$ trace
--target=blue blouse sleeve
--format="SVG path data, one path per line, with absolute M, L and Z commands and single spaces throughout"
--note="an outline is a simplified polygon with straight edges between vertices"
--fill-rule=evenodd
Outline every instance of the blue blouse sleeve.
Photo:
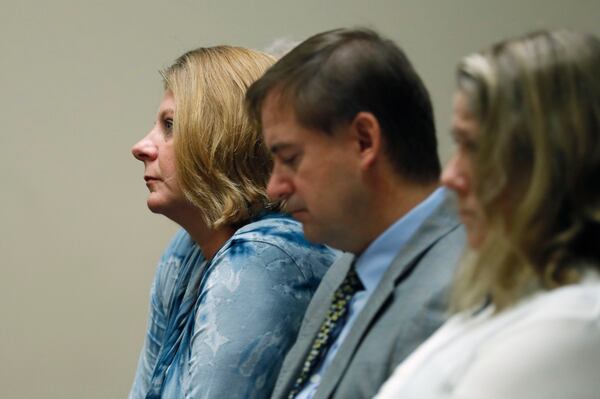
M 264 398 L 270 395 L 285 355 L 294 341 L 306 307 L 319 279 L 307 276 L 285 249 L 267 242 L 239 240 L 234 240 L 230 245 L 219 252 L 202 279 L 191 344 L 189 375 L 185 398 Z

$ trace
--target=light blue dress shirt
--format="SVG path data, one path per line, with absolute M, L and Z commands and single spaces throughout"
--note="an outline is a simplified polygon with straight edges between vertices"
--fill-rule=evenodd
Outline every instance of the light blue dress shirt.
M 422 202 L 405 215 L 396 221 L 368 246 L 366 250 L 356 259 L 355 266 L 356 271 L 365 289 L 355 294 L 350 305 L 347 322 L 337 338 L 328 350 L 324 359 L 306 384 L 303 390 L 296 395 L 296 399 L 309 399 L 313 398 L 321 381 L 322 376 L 330 365 L 343 342 L 350 331 L 359 314 L 378 285 L 382 277 L 391 264 L 397 254 L 422 224 L 443 201 L 447 191 L 443 188 L 438 188 Z

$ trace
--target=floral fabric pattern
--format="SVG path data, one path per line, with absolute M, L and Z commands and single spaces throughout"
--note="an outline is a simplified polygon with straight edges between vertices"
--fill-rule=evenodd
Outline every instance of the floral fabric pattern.
M 133 386 L 128 398 L 264 398 L 270 395 L 285 355 L 295 339 L 306 308 L 322 277 L 337 256 L 337 252 L 324 246 L 311 244 L 304 239 L 300 224 L 282 215 L 268 215 L 239 229 L 216 254 L 210 262 L 205 261 L 199 248 L 184 230 L 179 230 L 160 260 L 151 291 L 148 327 Z

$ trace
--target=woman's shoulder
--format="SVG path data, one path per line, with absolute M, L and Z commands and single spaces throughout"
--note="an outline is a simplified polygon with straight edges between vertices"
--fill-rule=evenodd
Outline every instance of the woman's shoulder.
M 228 261 L 237 263 L 241 262 L 246 263 L 249 259 L 254 264 L 270 264 L 281 263 L 294 264 L 306 275 L 308 270 L 313 271 L 307 275 L 322 276 L 326 270 L 338 256 L 339 252 L 323 245 L 311 243 L 305 239 L 301 224 L 285 215 L 279 214 L 267 214 L 238 229 L 235 233 L 219 251 L 212 262 Z
M 289 254 L 299 252 L 306 256 L 306 252 L 313 252 L 326 254 L 330 256 L 336 256 L 338 252 L 324 245 L 309 242 L 304 236 L 301 224 L 285 214 L 275 213 L 269 213 L 240 228 L 231 239 L 232 245 L 243 243 L 267 244 L 278 248 Z
M 583 282 L 539 293 L 528 300 L 491 318 L 487 324 L 493 332 L 474 349 L 472 361 L 468 362 L 457 396 L 464 392 L 476 392 L 475 397 L 590 397 L 581 394 L 581 387 L 600 387 L 595 366 L 600 362 L 600 282 L 585 280 Z M 485 392 L 494 392 L 495 396 L 484 395 Z M 478 396 L 476 389 L 482 388 Z
M 538 322 L 548 320 L 563 320 L 600 321 L 600 277 L 595 273 L 586 273 L 581 282 L 546 291 L 541 292 L 534 296 L 529 300 L 524 301 L 523 305 L 517 305 L 516 310 L 518 312 L 520 306 L 526 317 L 523 318 L 528 322 Z
M 489 318 L 489 327 L 496 332 L 488 342 L 492 346 L 503 348 L 507 345 L 516 345 L 520 342 L 525 347 L 533 342 L 544 342 L 570 340 L 573 345 L 584 345 L 591 340 L 600 344 L 600 280 L 593 278 L 585 278 L 582 282 L 538 293 L 509 309 Z M 580 334 L 577 339 L 573 338 L 578 330 Z
M 287 242 L 304 241 L 301 224 L 284 214 L 276 213 L 268 213 L 254 220 L 238 229 L 234 234 L 232 239 L 254 241 L 263 241 L 276 243 Z

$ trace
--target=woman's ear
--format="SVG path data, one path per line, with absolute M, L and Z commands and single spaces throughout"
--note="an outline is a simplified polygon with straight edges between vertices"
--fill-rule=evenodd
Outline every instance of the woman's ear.
M 358 112 L 351 124 L 358 142 L 361 161 L 360 160 L 362 168 L 367 168 L 371 167 L 377 158 L 381 148 L 381 131 L 379 123 L 376 117 L 371 112 Z

